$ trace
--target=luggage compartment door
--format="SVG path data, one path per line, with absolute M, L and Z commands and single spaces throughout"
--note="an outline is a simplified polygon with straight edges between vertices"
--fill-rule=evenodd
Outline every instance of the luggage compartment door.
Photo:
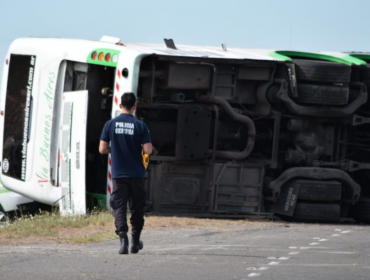
M 62 96 L 61 125 L 59 152 L 60 157 L 59 176 L 60 186 L 62 189 L 63 198 L 59 201 L 60 213 L 64 215 L 86 214 L 86 186 L 85 173 L 86 166 L 85 164 L 87 111 L 88 99 L 88 91 L 75 91 L 73 92 L 64 92 Z

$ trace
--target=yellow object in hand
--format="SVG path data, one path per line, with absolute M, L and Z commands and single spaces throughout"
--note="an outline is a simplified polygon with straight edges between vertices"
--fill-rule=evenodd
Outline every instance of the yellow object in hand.
M 150 158 L 149 160 L 149 155 L 145 153 L 142 151 L 143 164 L 146 171 L 147 170 L 149 165 L 149 162 Z

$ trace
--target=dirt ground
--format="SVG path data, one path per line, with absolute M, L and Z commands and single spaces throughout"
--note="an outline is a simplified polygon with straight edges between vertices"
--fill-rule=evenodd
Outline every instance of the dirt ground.
M 12 246 L 34 244 L 76 243 L 86 243 L 97 242 L 94 238 L 88 239 L 91 237 L 99 236 L 101 241 L 109 239 L 113 239 L 117 238 L 114 232 L 115 228 L 113 222 L 105 225 L 93 226 L 90 225 L 85 227 L 78 228 L 62 227 L 55 229 L 58 233 L 55 235 L 47 236 L 35 236 L 33 235 L 21 238 L 15 238 L 8 234 L 0 233 L 0 246 Z M 273 223 L 276 225 L 280 222 L 274 222 L 264 219 L 255 219 L 251 220 L 245 219 L 238 220 L 232 219 L 211 219 L 197 218 L 175 217 L 151 216 L 145 218 L 145 222 L 144 231 L 164 231 L 172 229 L 186 229 L 203 228 L 216 229 L 220 231 L 226 231 L 232 229 L 234 226 L 237 227 L 243 226 L 248 227 L 248 225 L 264 224 Z

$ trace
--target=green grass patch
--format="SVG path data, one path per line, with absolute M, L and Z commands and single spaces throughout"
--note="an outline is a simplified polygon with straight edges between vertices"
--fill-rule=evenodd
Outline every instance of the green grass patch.
M 114 220 L 111 212 L 97 212 L 87 215 L 64 216 L 60 216 L 59 213 L 53 213 L 45 212 L 37 215 L 33 215 L 16 217 L 12 220 L 5 223 L 0 228 L 0 235 L 6 238 L 18 239 L 28 237 L 56 237 L 62 232 L 64 233 L 70 231 L 73 237 L 73 232 L 79 229 L 90 228 L 94 229 L 112 225 Z
M 0 247 L 4 246 L 24 244 L 67 243 L 78 243 L 82 244 L 103 242 L 104 240 L 117 239 L 115 232 L 114 219 L 111 212 L 97 211 L 87 215 L 60 216 L 59 212 L 56 213 L 44 212 L 37 215 L 24 215 L 13 219 L 5 223 L 0 223 Z M 238 220 L 210 219 L 163 216 L 146 216 L 145 221 L 144 231 L 178 229 L 184 228 L 188 229 L 205 227 L 220 230 L 224 229 L 229 230 L 233 227 L 249 226 L 252 222 L 244 219 Z M 128 222 L 130 217 L 128 213 Z

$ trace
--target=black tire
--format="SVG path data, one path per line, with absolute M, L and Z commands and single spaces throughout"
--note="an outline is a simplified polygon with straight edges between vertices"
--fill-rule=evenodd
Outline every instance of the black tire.
M 300 103 L 309 104 L 322 105 L 326 105 L 339 106 L 348 104 L 349 96 L 349 87 L 345 86 L 324 85 L 306 84 L 298 84 L 297 91 L 299 96 L 295 100 Z
M 366 223 L 370 223 L 370 199 L 368 198 L 362 198 L 352 207 L 351 212 L 351 216 L 358 222 Z
M 346 65 L 341 64 L 332 62 L 323 61 L 305 60 L 295 59 L 293 61 L 295 65 L 296 76 L 298 81 L 324 82 L 329 83 L 349 83 L 351 76 L 351 67 Z
M 367 65 L 365 66 L 367 67 L 361 68 L 360 75 L 360 81 L 364 82 L 367 86 L 368 85 L 370 84 L 370 68 L 369 64 Z
M 5 223 L 7 220 L 7 215 L 5 211 L 3 209 L 1 205 L 0 206 L 0 224 L 3 223 Z
M 300 187 L 299 191 L 298 200 L 308 201 L 329 202 L 338 201 L 341 199 L 342 187 L 340 182 L 334 181 L 324 181 L 302 180 L 297 180 L 290 183 L 291 184 L 299 184 Z
M 308 203 L 298 202 L 295 209 L 293 216 L 291 220 L 295 221 L 306 222 L 339 222 L 340 218 L 340 205 L 336 204 L 330 204 Z

